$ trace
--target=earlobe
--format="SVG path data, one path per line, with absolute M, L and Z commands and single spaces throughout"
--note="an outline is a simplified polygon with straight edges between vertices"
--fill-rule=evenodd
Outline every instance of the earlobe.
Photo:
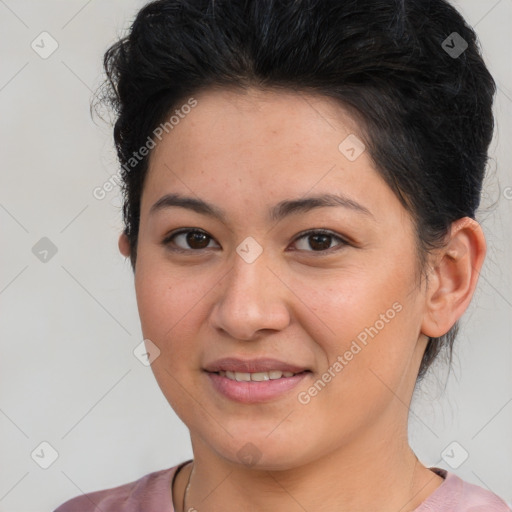
M 119 251 L 120 251 L 123 256 L 128 257 L 129 257 L 131 252 L 130 250 L 130 246 L 128 236 L 123 232 L 120 236 L 118 242 Z
M 464 217 L 452 223 L 448 241 L 445 246 L 436 253 L 436 262 L 432 270 L 425 298 L 425 313 L 422 325 L 422 333 L 430 337 L 439 337 L 447 333 L 454 324 L 462 315 L 470 304 L 486 254 L 486 244 L 484 234 L 478 222 L 468 217 Z

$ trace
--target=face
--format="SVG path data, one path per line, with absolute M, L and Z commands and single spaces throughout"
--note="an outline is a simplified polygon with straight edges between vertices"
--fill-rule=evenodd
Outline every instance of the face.
M 135 286 L 143 333 L 161 352 L 151 365 L 164 396 L 190 430 L 193 444 L 211 455 L 238 464 L 249 461 L 265 468 L 292 468 L 337 450 L 358 445 L 384 440 L 383 433 L 405 428 L 410 398 L 427 338 L 420 332 L 425 303 L 419 282 L 413 220 L 375 169 L 366 150 L 356 158 L 362 136 L 357 123 L 333 101 L 321 96 L 250 89 L 245 92 L 212 89 L 194 97 L 198 104 L 169 131 L 153 151 L 142 197 Z M 160 201 L 167 194 L 175 194 L 174 200 Z

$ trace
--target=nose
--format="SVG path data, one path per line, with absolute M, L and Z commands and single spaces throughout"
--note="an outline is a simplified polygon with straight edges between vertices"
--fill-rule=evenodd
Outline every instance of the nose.
M 236 253 L 234 260 L 234 265 L 219 283 L 217 289 L 216 302 L 211 314 L 211 322 L 216 329 L 228 335 L 234 339 L 247 341 L 257 339 L 272 332 L 279 331 L 287 327 L 290 323 L 289 300 L 292 294 L 279 275 L 278 266 L 272 264 L 264 251 L 252 264 L 247 262 Z

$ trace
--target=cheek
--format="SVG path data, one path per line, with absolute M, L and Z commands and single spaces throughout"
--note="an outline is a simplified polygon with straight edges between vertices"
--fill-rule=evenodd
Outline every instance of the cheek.
M 152 340 L 159 348 L 164 355 L 171 352 L 177 354 L 183 351 L 192 349 L 187 332 L 191 330 L 191 326 L 199 321 L 196 317 L 201 303 L 209 289 L 207 282 L 199 278 L 191 279 L 176 272 L 170 272 L 166 265 L 142 261 L 136 275 L 135 284 L 139 314 L 144 337 Z M 187 340 L 187 343 L 180 343 L 180 340 Z
M 317 286 L 318 282 L 302 282 L 300 296 L 308 298 L 307 303 L 312 305 L 308 321 L 304 317 L 298 320 L 318 345 L 323 363 L 337 375 L 343 375 L 332 388 L 344 393 L 357 390 L 357 394 L 383 385 L 379 381 L 379 376 L 392 388 L 396 387 L 408 368 L 415 348 L 419 330 L 420 315 L 418 293 L 410 293 L 414 286 L 414 268 L 397 258 L 390 263 L 366 268 L 353 269 L 330 280 L 323 288 Z M 336 368 L 331 368 L 338 361 Z
M 372 333 L 390 330 L 390 325 L 401 323 L 400 314 L 405 306 L 405 302 L 410 300 L 407 296 L 411 288 L 410 280 L 405 277 L 406 269 L 401 272 L 384 269 L 378 272 L 363 268 L 357 268 L 349 271 L 335 272 L 326 280 L 322 282 L 315 278 L 308 281 L 303 278 L 294 287 L 298 295 L 308 307 L 309 311 L 311 329 L 316 328 L 317 334 L 322 333 L 324 338 L 336 346 L 336 340 L 359 339 L 363 344 L 371 335 L 368 330 Z
M 169 404 L 185 423 L 190 423 L 194 414 L 190 396 L 201 396 L 194 390 L 198 356 L 198 347 L 193 344 L 197 336 L 195 330 L 202 320 L 197 316 L 200 310 L 201 298 L 207 293 L 199 286 L 200 280 L 192 282 L 175 272 L 169 273 L 164 265 L 141 259 L 135 280 L 137 301 L 143 337 L 152 341 L 160 349 L 160 355 L 151 363 L 151 369 L 158 385 Z

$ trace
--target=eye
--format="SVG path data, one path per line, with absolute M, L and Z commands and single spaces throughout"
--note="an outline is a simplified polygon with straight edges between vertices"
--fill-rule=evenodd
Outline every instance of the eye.
M 176 252 L 197 252 L 208 248 L 213 238 L 203 231 L 195 228 L 184 228 L 171 233 L 162 241 L 163 245 Z M 310 252 L 326 252 L 333 249 L 332 244 L 334 240 L 338 240 L 338 250 L 350 244 L 339 236 L 327 230 L 311 230 L 302 233 L 296 238 L 294 243 L 298 246 L 298 250 Z
M 300 234 L 295 240 L 296 245 L 299 245 L 299 250 L 305 250 L 309 252 L 325 252 L 333 248 L 330 244 L 335 240 L 339 240 L 339 248 L 334 250 L 338 250 L 349 244 L 349 243 L 339 236 L 327 230 L 310 230 L 310 231 Z M 312 251 L 308 251 L 308 246 L 314 250 Z M 304 239 L 301 243 L 300 241 Z
M 169 246 L 170 250 L 181 252 L 199 251 L 208 248 L 209 242 L 214 240 L 204 231 L 197 229 L 188 229 L 181 229 L 171 233 L 162 241 L 162 245 Z M 183 245 L 179 245 L 177 242 L 181 243 Z M 173 248 L 172 245 L 178 246 Z

